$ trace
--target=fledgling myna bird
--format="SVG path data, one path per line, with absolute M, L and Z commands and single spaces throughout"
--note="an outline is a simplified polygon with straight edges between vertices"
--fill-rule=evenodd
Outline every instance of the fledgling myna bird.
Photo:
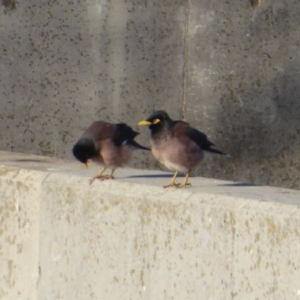
M 134 139 L 139 133 L 135 131 L 129 126 L 124 123 L 114 124 L 103 121 L 96 121 L 91 124 L 84 132 L 81 137 L 74 146 L 72 150 L 75 158 L 87 166 L 89 159 L 104 166 L 104 169 L 90 180 L 91 185 L 95 179 L 99 179 L 103 180 L 108 179 L 114 179 L 113 175 L 116 168 L 124 166 L 131 158 L 132 151 L 137 149 L 150 150 L 149 148 L 144 147 L 137 143 Z M 107 167 L 113 171 L 108 175 L 103 175 L 103 174 Z
M 208 140 L 207 136 L 203 133 L 194 128 L 190 127 L 189 124 L 183 121 L 173 121 L 165 111 L 156 111 L 145 120 L 138 123 L 139 126 L 149 126 L 151 133 L 151 150 L 153 155 L 158 161 L 169 169 L 175 171 L 174 175 L 170 183 L 163 187 L 175 187 L 179 188 L 189 186 L 188 179 L 192 170 L 203 160 L 205 152 L 230 156 L 216 149 L 211 147 L 215 145 Z M 180 184 L 176 184 L 175 180 L 179 172 L 186 174 L 184 181 Z

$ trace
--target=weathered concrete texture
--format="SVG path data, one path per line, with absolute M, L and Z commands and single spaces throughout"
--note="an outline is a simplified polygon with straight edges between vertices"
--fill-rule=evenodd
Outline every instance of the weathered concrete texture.
M 299 256 L 300 192 L 285 189 L 267 188 L 263 197 L 263 188 L 248 192 L 248 197 L 236 197 L 236 190 L 244 190 L 245 196 L 249 187 L 222 181 L 193 178 L 193 188 L 183 190 L 161 189 L 162 180 L 166 180 L 164 173 L 156 171 L 134 170 L 122 170 L 118 180 L 95 183 L 89 187 L 85 170 L 75 163 L 43 157 L 4 153 L 0 153 L 1 218 L 0 227 L 1 262 L 0 267 L 0 299 L 37 299 L 42 300 L 63 299 L 196 299 L 298 299 L 300 295 L 299 275 L 300 269 Z M 217 195 L 210 187 L 220 191 Z M 274 202 L 274 194 L 279 198 Z
M 179 117 L 183 92 L 182 72 L 184 61 L 184 1 L 171 0 L 165 1 L 74 1 L 59 2 L 34 0 L 29 2 L 19 1 L 16 9 L 5 13 L 0 9 L 0 38 L 1 52 L 0 71 L 1 75 L 0 90 L 0 127 L 6 129 L 1 132 L 0 139 L 2 149 L 65 157 L 71 157 L 70 149 L 81 133 L 82 129 L 88 126 L 93 120 L 102 119 L 115 122 L 125 121 L 136 127 L 139 119 L 164 103 L 175 116 Z
M 187 86 L 186 119 L 191 120 L 193 125 L 203 128 L 221 148 L 230 152 L 235 157 L 232 163 L 222 160 L 215 161 L 215 166 L 205 165 L 200 173 L 209 177 L 214 176 L 251 182 L 259 184 L 269 184 L 300 189 L 300 159 L 298 150 L 300 142 L 300 89 L 299 85 L 300 75 L 299 29 L 300 23 L 300 8 L 298 0 L 280 1 L 262 0 L 259 8 L 253 9 L 249 1 L 203 1 L 191 0 L 189 6 L 188 49 L 187 61 L 188 67 Z
M 0 145 L 1 149 L 71 158 L 71 148 L 83 129 L 96 119 L 103 119 L 115 122 L 124 121 L 135 127 L 138 121 L 157 109 L 167 109 L 173 118 L 183 118 L 206 133 L 219 148 L 232 154 L 233 160 L 214 159 L 212 163 L 203 165 L 196 173 L 204 176 L 288 187 L 299 189 L 300 161 L 298 152 L 300 127 L 299 116 L 299 87 L 300 61 L 299 46 L 300 6 L 297 0 L 285 0 L 281 1 L 261 0 L 261 7 L 253 8 L 250 1 L 189 0 L 117 1 L 31 1 L 4 1 L 16 3 L 16 9 L 10 9 L 0 5 L 0 118 Z M 143 167 L 158 167 L 150 155 L 142 154 L 131 165 Z M 148 132 L 144 129 L 139 141 L 148 142 Z

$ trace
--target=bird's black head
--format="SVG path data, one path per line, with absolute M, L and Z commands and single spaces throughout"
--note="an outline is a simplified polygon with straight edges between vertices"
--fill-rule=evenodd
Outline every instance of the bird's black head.
M 159 111 L 157 111 L 150 115 L 147 119 L 140 122 L 139 123 L 138 125 L 143 126 L 149 126 L 150 130 L 153 131 L 158 131 L 163 129 L 164 128 L 168 128 L 170 124 L 172 121 L 168 114 L 165 111 L 161 110 Z
M 72 150 L 74 157 L 81 162 L 85 164 L 87 164 L 88 160 L 96 156 L 97 156 L 97 152 L 95 144 L 93 140 L 94 139 L 92 139 L 88 137 L 83 137 L 75 144 Z

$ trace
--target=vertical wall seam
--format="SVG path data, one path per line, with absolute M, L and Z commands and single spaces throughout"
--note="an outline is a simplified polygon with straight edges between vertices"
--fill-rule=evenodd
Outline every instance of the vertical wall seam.
M 184 47 L 183 60 L 184 58 L 183 67 L 183 96 L 182 103 L 181 116 L 183 120 L 185 120 L 186 110 L 186 98 L 187 82 L 188 54 L 188 38 L 189 18 L 189 1 L 191 0 L 186 0 L 185 15 L 185 19 L 184 38 Z

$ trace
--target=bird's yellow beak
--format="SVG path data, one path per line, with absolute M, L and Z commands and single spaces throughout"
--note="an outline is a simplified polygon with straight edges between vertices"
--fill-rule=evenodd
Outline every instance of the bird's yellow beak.
M 85 164 L 86 168 L 88 168 L 88 161 L 86 161 Z
M 160 121 L 159 119 L 155 119 L 155 120 L 151 122 L 149 121 L 144 120 L 139 122 L 138 125 L 141 126 L 147 126 L 154 125 L 160 122 Z
M 137 124 L 140 126 L 150 126 L 152 123 L 148 121 L 144 120 L 142 121 L 141 121 Z

